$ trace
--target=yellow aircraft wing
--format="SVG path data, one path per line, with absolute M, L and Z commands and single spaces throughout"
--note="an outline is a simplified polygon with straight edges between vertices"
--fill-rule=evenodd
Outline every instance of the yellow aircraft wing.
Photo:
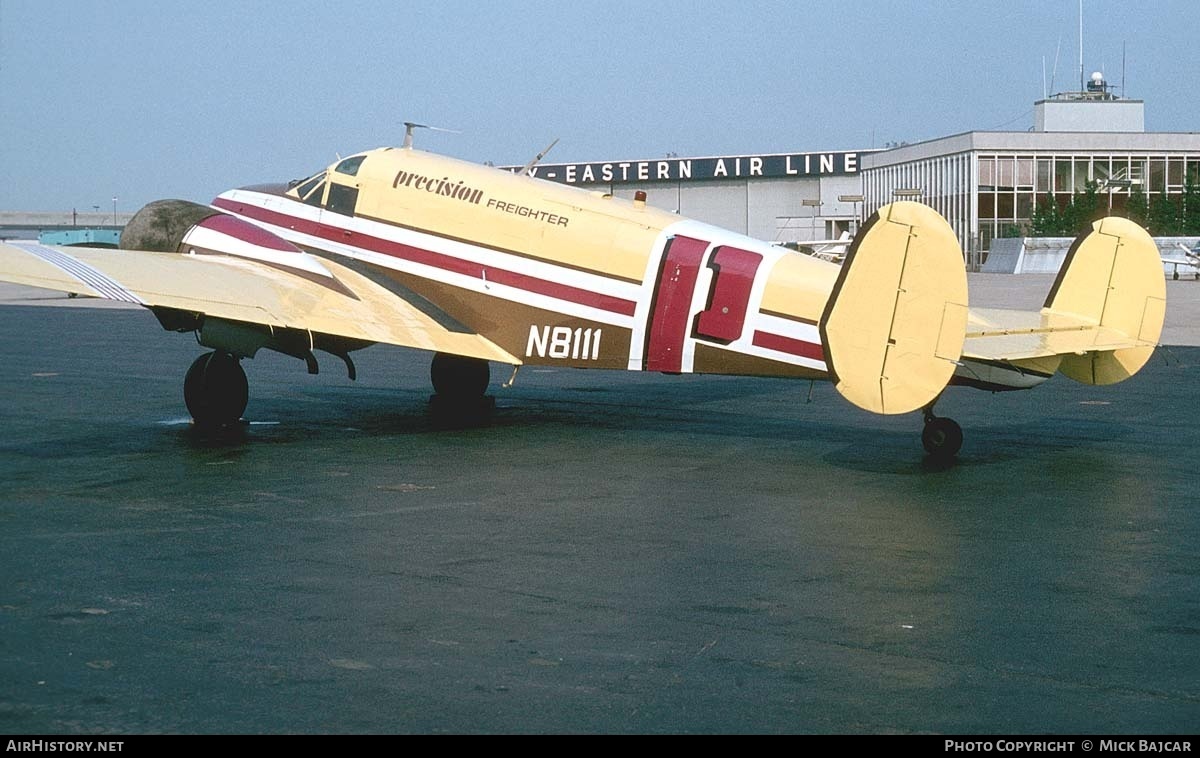
M 0 243 L 0 280 L 142 305 L 203 314 L 209 317 L 409 347 L 517 365 L 522 361 L 477 333 L 454 330 L 391 291 L 344 266 L 328 260 L 321 261 L 334 279 L 290 270 L 232 256 L 82 248 L 60 248 L 32 243 Z

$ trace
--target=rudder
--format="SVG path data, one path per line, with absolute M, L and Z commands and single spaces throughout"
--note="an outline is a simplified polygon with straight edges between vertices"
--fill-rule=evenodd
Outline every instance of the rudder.
M 967 322 L 967 282 L 961 249 L 952 228 L 935 210 L 920 203 L 898 202 L 882 207 L 864 226 L 854 240 L 819 324 L 831 378 L 839 392 L 857 406 L 877 413 L 898 415 L 929 405 L 948 383 L 962 354 Z
M 1146 230 L 1130 220 L 1117 217 L 1107 217 L 1094 223 L 1092 231 L 1080 235 L 1072 246 L 1045 303 L 1045 310 L 1082 317 L 1125 335 L 1135 347 L 1065 355 L 1059 369 L 1066 376 L 1082 383 L 1100 385 L 1116 383 L 1132 376 L 1149 360 L 1161 334 L 1166 306 L 1165 279 L 1157 246 Z

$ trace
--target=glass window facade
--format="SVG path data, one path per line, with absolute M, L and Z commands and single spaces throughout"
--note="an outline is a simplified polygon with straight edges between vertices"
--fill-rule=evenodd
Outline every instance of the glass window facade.
M 1039 199 L 1049 195 L 1063 208 L 1070 203 L 1072 196 L 1093 182 L 1111 210 L 1122 211 L 1132 189 L 1138 187 L 1151 203 L 1162 194 L 1182 194 L 1188 181 L 1200 183 L 1200 153 L 1093 152 L 972 150 L 867 169 L 862 174 L 868 214 L 885 204 L 920 191 L 919 200 L 933 207 L 951 223 L 965 251 L 986 251 L 996 237 L 1019 236 L 1029 233 L 1034 209 Z
M 931 206 L 950 222 L 965 250 L 978 212 L 972 188 L 987 179 L 988 186 L 994 188 L 996 167 L 994 162 L 981 164 L 971 153 L 957 153 L 905 164 L 900 164 L 864 171 L 862 175 L 865 201 L 865 210 L 868 215 L 887 203 L 899 198 L 893 194 L 898 191 L 919 190 L 921 196 L 912 198 Z

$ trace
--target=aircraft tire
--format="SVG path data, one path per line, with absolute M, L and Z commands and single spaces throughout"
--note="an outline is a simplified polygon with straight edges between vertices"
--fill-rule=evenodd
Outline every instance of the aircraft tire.
M 248 381 L 238 359 L 227 353 L 214 351 L 201 356 L 194 361 L 185 376 L 184 397 L 186 405 L 196 424 L 207 426 L 221 426 L 238 422 L 248 403 Z
M 922 444 L 927 453 L 932 457 L 940 459 L 949 459 L 954 457 L 960 450 L 963 440 L 963 433 L 961 427 L 952 419 L 944 417 L 933 417 L 926 422 L 922 434 Z
M 434 390 L 437 396 L 446 399 L 476 400 L 483 397 L 490 381 L 490 369 L 487 361 L 443 353 L 437 353 L 431 362 L 430 375 Z

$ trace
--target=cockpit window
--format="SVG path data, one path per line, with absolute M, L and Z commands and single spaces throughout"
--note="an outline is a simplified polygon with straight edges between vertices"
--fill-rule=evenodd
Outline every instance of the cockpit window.
M 324 192 L 326 184 L 324 181 L 320 181 L 318 185 L 306 196 L 302 198 L 304 203 L 312 206 L 321 207 L 325 192 Z
M 328 202 L 326 208 L 329 211 L 349 216 L 354 216 L 359 192 L 358 188 L 331 183 Z
M 296 190 L 298 198 L 305 199 L 312 191 L 316 187 L 321 184 L 325 177 L 325 173 L 321 172 L 300 184 Z
M 360 166 L 365 159 L 366 155 L 359 155 L 342 160 L 335 168 L 335 172 L 347 175 L 356 176 Z

